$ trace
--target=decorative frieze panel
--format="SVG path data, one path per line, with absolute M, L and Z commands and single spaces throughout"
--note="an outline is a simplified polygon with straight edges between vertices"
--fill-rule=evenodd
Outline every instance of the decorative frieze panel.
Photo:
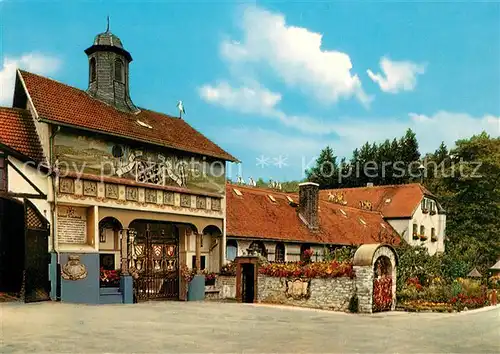
M 126 187 L 126 200 L 134 201 L 138 201 L 138 188 L 134 187 Z
M 211 209 L 216 211 L 220 211 L 221 209 L 221 200 L 218 198 L 211 198 Z
M 105 187 L 105 194 L 106 198 L 114 199 L 118 199 L 119 192 L 118 191 L 118 185 L 114 184 L 106 184 Z
M 83 195 L 88 196 L 97 196 L 97 182 L 91 181 L 83 181 Z
M 145 192 L 145 202 L 148 203 L 156 203 L 157 201 L 157 191 L 153 189 L 146 189 Z
M 174 205 L 174 192 L 166 191 L 165 190 L 163 197 L 163 204 L 168 205 Z
M 74 192 L 74 180 L 69 178 L 61 178 L 59 181 L 59 191 L 62 193 L 66 193 L 73 194 Z
M 191 206 L 191 196 L 186 194 L 181 194 L 180 197 L 180 206 L 190 208 Z
M 197 196 L 196 199 L 196 208 L 199 209 L 206 209 L 206 197 L 202 196 Z

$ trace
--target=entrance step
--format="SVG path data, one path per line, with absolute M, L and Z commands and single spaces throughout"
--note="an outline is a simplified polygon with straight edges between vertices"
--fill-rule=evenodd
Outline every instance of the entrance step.
M 99 301 L 100 304 L 119 304 L 123 303 L 123 296 L 118 287 L 113 287 L 111 288 L 100 288 L 100 292 Z

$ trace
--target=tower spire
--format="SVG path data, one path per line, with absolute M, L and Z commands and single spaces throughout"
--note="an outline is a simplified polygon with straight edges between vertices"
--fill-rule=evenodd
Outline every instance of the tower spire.
M 109 32 L 110 30 L 110 18 L 108 14 L 107 19 L 107 25 L 106 32 Z

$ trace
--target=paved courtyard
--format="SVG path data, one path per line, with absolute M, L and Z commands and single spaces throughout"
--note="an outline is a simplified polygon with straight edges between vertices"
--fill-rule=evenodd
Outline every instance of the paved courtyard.
M 11 303 L 0 304 L 0 353 L 21 352 L 110 353 L 218 352 L 222 353 L 237 352 L 282 352 L 322 353 L 339 352 L 417 352 L 421 353 L 440 352 L 500 352 L 500 307 L 456 314 L 422 314 L 393 312 L 368 316 L 283 307 L 207 302 L 156 302 L 131 305 L 113 305 L 89 306 L 48 302 L 31 304 Z

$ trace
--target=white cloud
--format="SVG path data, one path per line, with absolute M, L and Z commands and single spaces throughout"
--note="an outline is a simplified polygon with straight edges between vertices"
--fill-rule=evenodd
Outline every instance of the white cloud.
M 209 103 L 244 114 L 258 114 L 278 121 L 285 126 L 291 127 L 302 132 L 323 135 L 334 132 L 333 128 L 323 122 L 307 116 L 289 115 L 282 111 L 276 107 L 281 100 L 281 94 L 273 92 L 256 83 L 250 86 L 246 86 L 234 87 L 225 81 L 221 81 L 216 85 L 205 85 L 199 88 L 199 93 L 202 99 Z
M 200 96 L 207 102 L 221 106 L 227 109 L 237 110 L 243 113 L 256 113 L 267 114 L 273 111 L 275 106 L 281 101 L 281 94 L 273 92 L 257 84 L 252 87 L 243 86 L 237 87 L 232 87 L 227 81 L 222 81 L 215 85 L 204 85 L 199 90 Z
M 313 32 L 305 28 L 287 25 L 284 16 L 278 13 L 273 13 L 253 6 L 245 8 L 241 24 L 243 35 L 242 42 L 225 40 L 221 46 L 221 53 L 224 58 L 233 65 L 248 67 L 255 65 L 267 65 L 287 86 L 313 93 L 318 100 L 327 103 L 335 102 L 341 99 L 355 97 L 366 106 L 373 99 L 364 92 L 360 79 L 356 74 L 351 73 L 352 65 L 349 55 L 338 51 L 322 49 L 322 34 Z
M 46 75 L 54 73 L 60 68 L 61 64 L 60 60 L 58 58 L 40 53 L 34 52 L 26 54 L 19 57 L 4 57 L 3 65 L 0 71 L 0 105 L 10 105 L 12 102 L 15 79 L 16 69 L 19 68 L 42 75 Z
M 410 61 L 393 61 L 386 57 L 380 59 L 380 66 L 383 74 L 378 73 L 374 74 L 371 70 L 367 70 L 367 74 L 373 81 L 379 85 L 382 91 L 390 93 L 397 93 L 401 91 L 412 91 L 415 87 L 417 83 L 417 76 L 425 73 L 426 68 L 425 65 L 414 63 Z

